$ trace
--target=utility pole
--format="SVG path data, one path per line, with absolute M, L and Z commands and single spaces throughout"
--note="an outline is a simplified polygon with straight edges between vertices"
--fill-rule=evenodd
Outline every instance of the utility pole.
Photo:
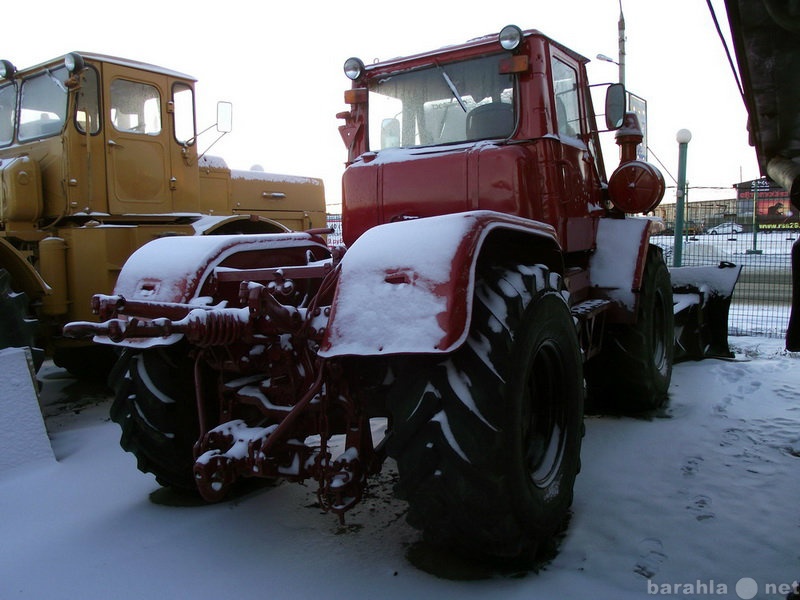
M 618 50 L 619 54 L 618 58 L 619 78 L 619 83 L 625 85 L 626 81 L 625 66 L 625 59 L 626 55 L 625 48 L 625 43 L 626 39 L 625 34 L 625 24 L 622 6 L 622 0 L 619 0 L 619 5 L 620 9 L 618 25 Z
M 625 46 L 626 39 L 625 32 L 625 22 L 622 7 L 622 0 L 619 0 L 620 10 L 618 24 L 618 61 L 604 54 L 597 54 L 597 59 L 614 64 L 618 66 L 618 80 L 624 87 L 626 84 L 626 74 L 625 59 L 626 55 Z

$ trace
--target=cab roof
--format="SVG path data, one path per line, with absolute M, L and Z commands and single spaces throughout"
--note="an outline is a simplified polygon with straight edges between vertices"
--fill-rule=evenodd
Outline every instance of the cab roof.
M 197 82 L 196 78 L 190 75 L 159 66 L 139 61 L 114 56 L 91 52 L 75 51 L 74 53 L 78 54 L 83 57 L 87 63 L 108 63 L 160 74 L 170 77 Z M 22 78 L 29 74 L 34 73 L 48 67 L 54 66 L 63 62 L 66 54 L 46 61 L 33 66 L 18 70 L 15 75 L 15 78 Z

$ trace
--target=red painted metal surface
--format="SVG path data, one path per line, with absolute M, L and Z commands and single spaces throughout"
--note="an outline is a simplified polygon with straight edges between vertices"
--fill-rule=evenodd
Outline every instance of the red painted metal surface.
M 406 219 L 474 210 L 492 210 L 544 222 L 555 227 L 560 242 L 566 252 L 588 250 L 594 246 L 595 220 L 605 213 L 599 158 L 588 151 L 587 141 L 595 135 L 585 114 L 577 125 L 578 137 L 566 141 L 558 135 L 556 101 L 551 83 L 550 61 L 555 57 L 576 71 L 581 105 L 591 107 L 585 70 L 586 60 L 535 31 L 529 31 L 520 53 L 529 55 L 529 69 L 519 75 L 515 90 L 516 127 L 510 139 L 371 151 L 367 134 L 368 104 L 354 103 L 348 112 L 339 115 L 347 120 L 344 126 L 359 133 L 348 138 L 349 164 L 343 179 L 343 234 L 345 243 L 351 245 L 366 231 L 375 225 Z M 463 45 L 367 66 L 366 75 L 353 84 L 359 90 L 396 73 L 435 64 L 443 66 L 490 53 L 503 53 L 493 35 Z

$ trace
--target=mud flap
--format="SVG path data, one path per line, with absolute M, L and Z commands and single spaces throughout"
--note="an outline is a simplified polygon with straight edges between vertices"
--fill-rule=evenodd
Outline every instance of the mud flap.
M 728 262 L 721 262 L 717 267 L 683 267 L 670 269 L 672 281 L 675 322 L 675 351 L 674 360 L 698 360 L 709 357 L 726 358 L 734 357 L 728 345 L 728 318 L 732 295 L 742 267 Z
M 800 351 L 800 239 L 795 241 L 792 247 L 792 299 L 790 316 L 786 334 L 786 349 L 790 351 Z

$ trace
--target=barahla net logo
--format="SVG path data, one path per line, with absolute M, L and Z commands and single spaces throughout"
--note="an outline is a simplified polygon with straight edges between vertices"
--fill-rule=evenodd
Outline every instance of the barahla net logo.
M 768 597 L 775 596 L 789 600 L 800 600 L 800 583 L 796 581 L 789 583 L 761 583 L 750 577 L 741 577 L 731 589 L 727 583 L 712 580 L 678 583 L 655 582 L 649 579 L 647 581 L 647 595 L 664 595 L 675 596 L 684 595 L 693 597 L 704 596 L 728 596 L 730 592 L 735 592 L 737 598 L 744 600 L 751 600 L 761 593 Z

